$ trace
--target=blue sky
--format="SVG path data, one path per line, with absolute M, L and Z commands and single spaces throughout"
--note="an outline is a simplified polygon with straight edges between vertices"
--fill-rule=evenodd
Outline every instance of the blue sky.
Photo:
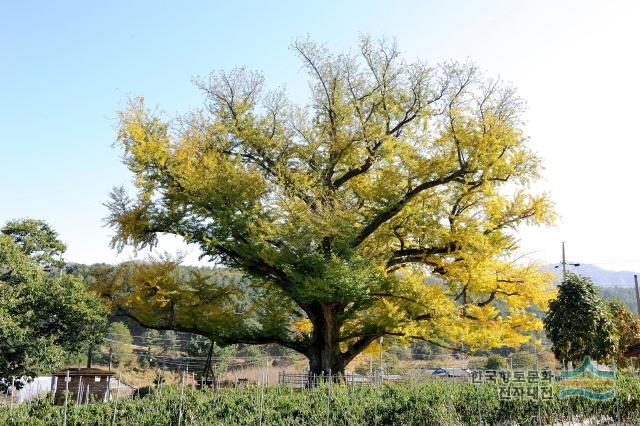
M 525 117 L 531 146 L 542 155 L 547 169 L 537 188 L 550 191 L 562 219 L 554 229 L 523 230 L 522 249 L 547 262 L 557 261 L 561 239 L 568 241 L 568 254 L 577 261 L 599 263 L 612 269 L 631 268 L 640 271 L 640 253 L 634 248 L 640 236 L 635 212 L 640 211 L 640 199 L 636 200 L 638 137 L 635 128 L 639 97 L 637 43 L 640 38 L 640 7 L 633 1 L 590 2 L 586 1 L 316 1 L 302 2 L 126 1 L 93 2 L 1 0 L 0 5 L 0 223 L 15 217 L 43 218 L 54 226 L 68 245 L 67 260 L 83 262 L 116 261 L 132 254 L 118 255 L 107 247 L 110 231 L 101 226 L 110 187 L 130 181 L 113 144 L 116 111 L 132 96 L 141 95 L 169 115 L 202 105 L 202 98 L 190 80 L 216 70 L 243 65 L 264 71 L 269 86 L 285 85 L 293 100 L 304 102 L 307 79 L 289 45 L 296 38 L 307 36 L 336 50 L 353 48 L 360 33 L 396 38 L 407 58 L 432 61 L 472 59 L 490 75 L 498 75 L 516 86 L 530 106 Z M 168 240 L 166 249 L 176 249 L 176 243 Z

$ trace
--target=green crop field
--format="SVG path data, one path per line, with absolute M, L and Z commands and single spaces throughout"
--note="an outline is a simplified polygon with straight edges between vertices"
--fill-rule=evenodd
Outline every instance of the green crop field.
M 332 425 L 493 425 L 506 424 L 530 425 L 553 424 L 564 421 L 590 421 L 594 424 L 610 424 L 619 420 L 624 424 L 637 424 L 640 417 L 640 379 L 636 377 L 621 377 L 616 384 L 618 397 L 604 402 L 578 397 L 559 399 L 555 388 L 552 399 L 515 398 L 510 400 L 500 400 L 498 387 L 494 385 L 459 385 L 447 383 L 426 383 L 352 387 L 322 385 L 310 390 L 295 390 L 285 387 L 257 387 L 207 392 L 185 389 L 181 397 L 180 387 L 166 387 L 161 392 L 147 397 L 107 403 L 68 406 L 67 425 Z M 63 407 L 51 405 L 45 398 L 13 409 L 6 407 L 0 408 L 0 425 L 63 425 Z

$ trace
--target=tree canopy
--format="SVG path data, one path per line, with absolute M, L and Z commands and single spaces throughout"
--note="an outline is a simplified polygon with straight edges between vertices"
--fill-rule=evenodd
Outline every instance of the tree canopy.
M 147 109 L 142 98 L 133 99 L 121 113 L 117 140 L 124 153 L 124 162 L 135 177 L 136 194 L 133 198 L 122 188 L 113 189 L 108 222 L 115 231 L 114 246 L 153 247 L 161 233 L 175 234 L 200 247 L 205 257 L 246 274 L 251 279 L 252 305 L 224 319 L 206 316 L 207 299 L 193 299 L 193 290 L 175 287 L 175 281 L 149 280 L 125 299 L 130 309 L 137 310 L 144 291 L 171 292 L 177 302 L 141 316 L 143 324 L 209 335 L 222 343 L 279 343 L 308 356 L 312 372 L 340 371 L 372 342 L 384 335 L 426 340 L 448 347 L 477 349 L 500 345 L 518 345 L 528 340 L 528 331 L 542 328 L 531 307 L 544 309 L 548 300 L 550 278 L 535 266 L 515 262 L 517 226 L 551 223 L 554 214 L 547 196 L 531 194 L 529 184 L 539 176 L 539 159 L 527 148 L 521 120 L 523 104 L 512 88 L 495 79 L 486 78 L 471 64 L 446 63 L 432 66 L 403 60 L 395 43 L 363 37 L 357 53 L 335 54 L 312 42 L 300 41 L 292 46 L 310 77 L 310 102 L 302 107 L 291 103 L 283 90 L 265 91 L 263 75 L 243 68 L 217 73 L 196 82 L 205 97 L 205 107 L 169 120 Z
M 615 345 L 613 348 L 613 358 L 616 366 L 623 367 L 629 366 L 631 359 L 625 355 L 630 345 L 637 344 L 640 340 L 640 319 L 637 315 L 630 311 L 626 305 L 618 301 L 610 301 L 606 304 L 612 320 L 616 336 Z
M 66 245 L 59 240 L 57 232 L 48 225 L 45 221 L 33 219 L 9 220 L 0 230 L 2 233 L 7 235 L 13 239 L 23 253 L 27 255 L 33 262 L 43 267 L 49 267 L 53 266 L 58 268 L 63 266 L 62 255 L 66 250 Z
M 23 247 L 8 235 L 0 234 L 0 388 L 11 383 L 13 376 L 20 383 L 23 378 L 49 372 L 62 367 L 65 357 L 81 352 L 91 343 L 97 343 L 101 338 L 106 327 L 106 310 L 98 297 L 87 292 L 83 283 L 80 279 L 66 274 L 55 278 L 47 277 L 39 266 L 27 255 L 34 253 L 29 250 L 23 253 Z

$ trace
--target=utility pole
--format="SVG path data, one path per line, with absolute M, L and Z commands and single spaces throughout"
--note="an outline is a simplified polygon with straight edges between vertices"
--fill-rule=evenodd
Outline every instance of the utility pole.
M 563 282 L 566 281 L 566 264 L 565 247 L 565 243 L 563 240 L 562 245 L 562 272 Z
M 567 263 L 566 259 L 565 246 L 565 241 L 561 242 L 562 246 L 562 259 L 561 263 L 562 269 L 562 283 L 566 282 L 567 275 L 566 265 L 575 266 L 580 266 L 580 263 Z M 554 268 L 558 268 L 557 264 Z
M 635 285 L 635 289 L 637 308 L 638 313 L 640 316 L 640 293 L 638 281 L 638 276 L 636 273 L 634 276 Z
M 379 338 L 380 352 L 380 374 L 382 375 L 384 371 L 383 360 L 383 342 L 384 338 L 382 336 Z

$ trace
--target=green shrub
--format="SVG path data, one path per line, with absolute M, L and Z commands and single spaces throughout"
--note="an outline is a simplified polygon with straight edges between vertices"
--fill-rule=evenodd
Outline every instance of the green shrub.
M 485 366 L 486 369 L 491 370 L 496 370 L 503 369 L 505 366 L 504 360 L 501 356 L 497 355 L 493 354 L 495 355 L 490 355 L 487 359 Z

